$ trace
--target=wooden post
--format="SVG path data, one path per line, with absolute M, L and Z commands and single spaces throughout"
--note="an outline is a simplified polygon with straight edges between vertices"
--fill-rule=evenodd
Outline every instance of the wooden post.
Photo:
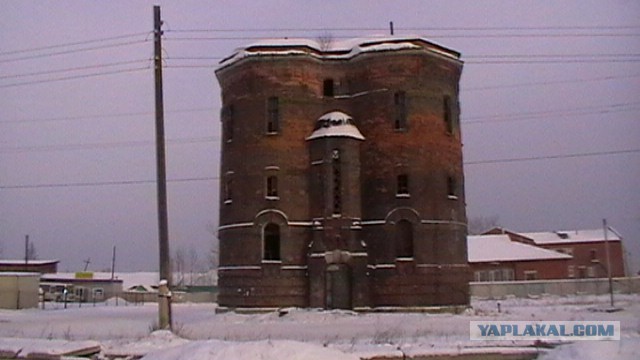
M 161 29 L 162 25 L 160 6 L 154 6 L 154 62 L 155 94 L 156 130 L 156 147 L 157 181 L 158 209 L 159 245 L 159 257 L 160 279 L 166 281 L 166 288 L 171 289 L 171 275 L 170 264 L 168 230 L 167 198 L 166 181 L 166 172 L 164 122 L 162 78 L 162 49 L 161 45 L 162 31 Z M 171 312 L 171 305 L 170 298 L 167 297 L 168 302 L 166 307 L 160 306 L 161 312 L 166 310 L 166 314 L 161 314 L 159 325 L 161 329 L 171 329 L 172 325 Z

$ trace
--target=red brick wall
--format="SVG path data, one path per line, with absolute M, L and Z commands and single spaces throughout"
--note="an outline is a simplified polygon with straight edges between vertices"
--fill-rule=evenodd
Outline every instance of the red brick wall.
M 503 262 L 491 263 L 474 263 L 470 264 L 471 270 L 474 275 L 476 271 L 488 271 L 496 269 L 509 269 L 513 270 L 514 276 L 514 280 L 526 280 L 525 272 L 535 272 L 535 279 L 562 279 L 567 278 L 567 272 L 569 261 L 568 259 L 563 259 L 561 260 L 546 260 L 524 261 Z
M 570 249 L 573 259 L 567 264 L 575 267 L 575 278 L 586 277 L 608 277 L 607 269 L 608 263 L 606 252 L 606 245 L 604 241 L 599 242 L 592 242 L 561 244 L 555 244 L 541 245 L 545 248 L 558 251 L 568 249 Z M 609 241 L 609 251 L 611 262 L 611 272 L 613 277 L 621 277 L 625 276 L 624 260 L 622 247 L 620 241 Z M 587 269 L 592 268 L 591 272 Z
M 323 61 L 306 56 L 247 58 L 216 72 L 222 91 L 222 106 L 234 106 L 233 140 L 223 142 L 221 160 L 221 194 L 228 175 L 233 179 L 233 196 L 231 204 L 220 196 L 220 304 L 228 306 L 325 306 L 325 273 L 330 262 L 322 256 L 326 251 L 340 250 L 349 268 L 352 306 L 468 304 L 468 273 L 466 243 L 466 220 L 458 96 L 461 63 L 421 50 L 405 50 L 362 54 L 350 60 Z M 328 208 L 327 189 L 315 181 L 311 162 L 324 158 L 331 147 L 339 147 L 344 154 L 343 215 L 333 219 Z M 320 116 L 334 109 L 350 114 L 364 137 L 364 141 L 340 138 L 306 141 Z M 375 266 L 395 264 L 395 222 L 408 219 L 413 225 L 414 259 L 389 271 Z M 262 227 L 269 222 L 280 224 L 282 262 L 262 263 Z M 406 132 L 394 129 L 395 108 L 394 95 L 398 90 L 406 93 L 408 118 Z M 278 134 L 266 134 L 267 99 L 272 96 L 279 97 L 280 129 Z M 265 199 L 265 167 L 277 166 L 273 173 L 278 176 L 279 200 Z M 396 179 L 400 172 L 409 174 L 409 197 L 396 197 Z M 334 79 L 336 95 L 357 94 L 351 97 L 323 97 L 323 81 L 328 78 Z M 452 132 L 448 132 L 444 119 L 443 100 L 446 95 L 451 99 Z M 447 177 L 456 178 L 456 199 L 448 197 Z M 322 226 L 310 225 L 313 218 L 322 218 Z M 284 270 L 288 267 L 304 268 L 308 271 Z

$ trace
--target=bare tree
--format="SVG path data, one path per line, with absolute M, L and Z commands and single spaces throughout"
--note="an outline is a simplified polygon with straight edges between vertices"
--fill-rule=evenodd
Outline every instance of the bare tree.
M 490 216 L 485 216 L 473 217 L 468 220 L 468 233 L 471 235 L 476 235 L 481 234 L 486 231 L 498 226 L 499 220 L 498 215 L 494 215 Z
M 219 262 L 219 240 L 217 236 L 217 228 L 214 224 L 210 224 L 207 226 L 207 230 L 212 236 L 212 240 L 208 258 L 208 269 L 217 269 Z
M 199 256 L 197 251 L 193 246 L 189 248 L 188 259 L 190 277 L 189 278 L 189 285 L 192 286 L 194 285 L 194 278 L 195 274 L 199 272 Z
M 186 259 L 185 251 L 181 246 L 175 250 L 172 259 L 172 265 L 174 277 L 176 281 L 175 287 L 180 287 L 184 286 L 184 278 Z
M 325 31 L 325 32 L 318 36 L 316 40 L 320 46 L 320 50 L 325 51 L 329 50 L 331 47 L 334 41 L 333 35 L 328 32 Z

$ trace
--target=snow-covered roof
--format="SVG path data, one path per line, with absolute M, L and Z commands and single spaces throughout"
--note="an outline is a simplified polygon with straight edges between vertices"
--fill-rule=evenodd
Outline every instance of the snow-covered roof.
M 20 259 L 22 260 L 0 260 L 0 265 L 45 265 L 59 263 L 59 260 L 29 260 L 26 263 L 24 259 Z
M 317 120 L 315 130 L 306 140 L 311 140 L 326 137 L 347 137 L 361 140 L 365 139 L 353 122 L 352 117 L 340 111 L 334 111 L 323 115 Z
M 468 255 L 468 262 L 473 263 L 507 261 L 549 260 L 558 259 L 571 259 L 572 256 L 551 250 L 541 248 L 534 246 L 512 241 L 505 233 L 500 235 L 480 235 L 467 237 Z
M 459 60 L 459 53 L 436 44 L 420 36 L 374 36 L 365 38 L 357 38 L 339 41 L 332 39 L 321 40 L 293 38 L 262 40 L 241 48 L 236 49 L 232 55 L 220 61 L 220 69 L 229 65 L 241 59 L 256 56 L 278 56 L 305 55 L 327 60 L 342 60 L 349 59 L 363 53 L 389 51 L 412 50 L 424 49 L 432 53 L 440 55 L 450 59 Z
M 557 244 L 572 243 L 595 242 L 602 242 L 605 238 L 604 229 L 596 229 L 592 230 L 576 230 L 566 231 L 544 232 L 516 233 L 522 236 L 532 239 L 537 244 Z M 621 240 L 619 236 L 612 228 L 607 231 L 607 240 L 612 241 L 619 241 Z

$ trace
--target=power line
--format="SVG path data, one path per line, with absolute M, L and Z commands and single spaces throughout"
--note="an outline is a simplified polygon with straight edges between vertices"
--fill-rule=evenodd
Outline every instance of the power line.
M 6 88 L 37 84 L 53 82 L 70 80 L 77 79 L 94 77 L 118 74 L 135 72 L 150 69 L 150 65 L 146 65 L 148 66 L 117 70 L 111 71 L 94 73 L 61 77 L 50 79 L 28 81 L 22 82 L 3 85 L 0 85 L 0 88 Z
M 472 39 L 485 38 L 489 39 L 494 38 L 581 38 L 587 37 L 589 38 L 600 37 L 640 37 L 640 33 L 549 33 L 543 34 L 539 33 L 509 34 L 505 33 L 499 34 L 493 34 L 489 33 L 485 34 L 471 33 L 466 34 L 447 34 L 443 35 L 433 34 L 423 36 L 429 39 L 444 39 L 465 38 Z M 258 36 L 230 36 L 190 36 L 168 37 L 164 40 L 173 41 L 226 41 L 249 40 L 267 40 L 274 37 Z M 332 39 L 350 39 L 354 36 L 342 35 L 333 35 Z M 291 36 L 278 36 L 278 38 L 287 38 Z
M 150 32 L 142 32 L 138 33 L 135 33 L 103 38 L 81 41 L 60 44 L 44 46 L 42 47 L 23 49 L 8 51 L 4 52 L 0 52 L 0 56 L 14 55 L 15 54 L 48 50 L 65 47 L 69 47 L 88 44 L 99 42 L 101 42 L 117 40 L 144 35 L 148 35 Z
M 130 141 L 128 142 L 115 142 L 105 143 L 83 144 L 50 145 L 40 146 L 16 147 L 10 147 L 0 148 L 0 153 L 13 153 L 36 152 L 47 151 L 45 152 L 58 151 L 71 151 L 95 149 L 120 148 L 127 147 L 137 147 L 154 146 L 156 142 L 150 141 Z M 186 144 L 207 143 L 219 141 L 221 137 L 213 136 L 207 137 L 171 139 L 167 140 L 167 144 Z
M 476 165 L 521 162 L 540 160 L 549 160 L 570 158 L 617 155 L 626 154 L 640 153 L 640 149 L 630 149 L 628 150 L 621 150 L 581 153 L 558 155 L 554 155 L 531 157 L 513 158 L 475 161 L 466 161 L 463 165 Z M 10 190 L 50 188 L 90 187 L 107 186 L 140 185 L 156 184 L 156 180 L 128 180 L 124 181 L 81 182 L 67 183 L 28 184 L 22 185 L 0 185 L 0 190 Z M 197 177 L 170 179 L 166 182 L 175 183 L 206 181 L 220 181 L 220 176 L 209 176 L 205 177 Z
M 18 57 L 6 59 L 1 59 L 0 63 L 6 63 L 24 60 L 43 58 L 76 53 L 88 51 L 92 51 L 118 47 L 129 46 L 133 45 L 147 42 L 149 40 L 137 40 L 131 41 L 112 44 L 89 47 L 82 48 L 78 49 L 66 50 L 41 54 Z
M 493 54 L 487 55 L 483 54 L 475 55 L 466 55 L 465 58 L 470 59 L 489 59 L 522 58 L 579 58 L 604 57 L 608 58 L 617 57 L 633 57 L 635 58 L 640 57 L 640 53 L 612 53 L 608 54 L 598 53 L 580 53 L 578 54 Z
M 604 81 L 635 78 L 640 77 L 640 74 L 630 74 L 628 75 L 616 75 L 592 78 L 588 78 L 551 81 L 532 82 L 526 83 L 514 84 L 496 85 L 492 85 L 476 87 L 463 87 L 462 90 L 464 92 L 471 91 L 475 91 L 497 89 L 501 89 L 534 86 L 554 85 L 559 84 L 579 83 L 586 82 Z
M 635 30 L 640 29 L 640 26 L 634 25 L 624 25 L 616 26 L 604 25 L 602 26 L 545 26 L 529 27 L 525 26 L 509 27 L 498 27 L 494 26 L 484 27 L 396 27 L 395 29 L 401 31 L 553 31 L 568 30 L 572 31 L 585 30 Z M 186 33 L 211 32 L 280 32 L 294 31 L 305 32 L 330 31 L 388 31 L 388 27 L 340 27 L 336 28 L 255 28 L 251 29 L 243 28 L 231 28 L 225 29 L 221 28 L 193 29 L 170 29 L 165 32 Z
M 501 122 L 519 120 L 541 118 L 547 118 L 552 116 L 571 115 L 583 115 L 604 113 L 611 112 L 630 111 L 637 110 L 637 107 L 640 106 L 640 102 L 631 102 L 627 103 L 622 103 L 606 105 L 581 107 L 564 109 L 560 109 L 545 111 L 528 112 L 507 114 L 469 117 L 462 124 L 468 124 L 494 122 Z
M 110 63 L 106 63 L 91 65 L 70 68 L 51 70 L 19 74 L 16 74 L 0 76 L 0 79 L 5 79 L 27 77 L 45 75 L 55 74 L 69 72 L 104 68 L 125 65 L 133 64 L 143 62 L 150 62 L 152 59 L 141 59 L 137 60 L 125 61 Z
M 468 161 L 464 162 L 464 165 L 473 165 L 488 164 L 505 163 L 522 162 L 540 160 L 546 160 L 584 157 L 603 156 L 626 154 L 640 153 L 640 149 L 628 149 L 630 150 L 625 150 L 603 151 L 599 152 L 579 153 L 559 155 L 538 156 L 534 157 L 511 158 L 501 159 L 486 160 L 472 161 Z
M 475 65 L 479 64 L 484 65 L 494 65 L 517 64 L 564 64 L 587 63 L 633 63 L 640 62 L 640 58 L 622 59 L 588 59 L 540 59 L 526 60 L 528 59 L 510 60 L 471 60 L 465 61 L 465 64 L 470 64 Z
M 23 189 L 60 188 L 83 187 L 115 186 L 130 185 L 141 185 L 156 184 L 156 180 L 126 180 L 124 181 L 112 181 L 90 182 L 60 183 L 34 184 L 26 185 L 0 185 L 0 190 L 7 190 L 12 189 L 16 190 Z M 219 177 L 213 176 L 208 177 L 198 177 L 186 178 L 170 179 L 166 182 L 173 183 L 193 182 L 202 181 L 214 181 L 219 180 Z
M 0 125 L 4 124 L 25 123 L 54 122 L 61 121 L 86 120 L 89 119 L 93 120 L 98 119 L 110 118 L 131 117 L 149 115 L 153 115 L 154 111 L 146 111 L 144 112 L 129 112 L 123 113 L 101 114 L 95 114 L 71 116 L 44 118 L 21 119 L 0 121 Z M 215 111 L 216 109 L 208 107 L 201 108 L 190 108 L 184 109 L 166 110 L 165 113 L 178 113 L 201 112 Z

